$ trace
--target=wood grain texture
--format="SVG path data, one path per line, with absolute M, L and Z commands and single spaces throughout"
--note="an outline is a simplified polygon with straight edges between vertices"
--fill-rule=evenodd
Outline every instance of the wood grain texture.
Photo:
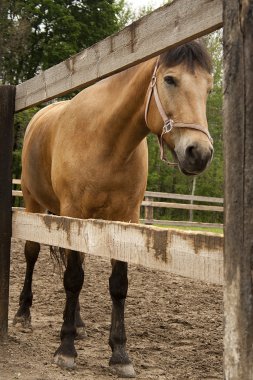
M 15 104 L 15 86 L 9 86 L 0 86 L 0 201 L 0 281 L 0 340 L 6 337 L 8 329 L 8 315 L 9 293 L 10 260 L 11 231 L 12 225 L 11 215 L 12 197 L 12 160 L 13 138 L 13 123 Z
M 224 354 L 225 380 L 253 380 L 253 285 L 252 281 L 253 257 L 253 166 L 252 162 L 253 152 L 253 130 L 252 126 L 253 112 L 253 0 L 224 0 L 224 129 L 225 165 L 225 221 L 224 264 L 225 285 L 224 296 L 225 317 Z
M 217 284 L 223 284 L 223 259 L 222 254 L 223 240 L 221 236 L 216 234 L 179 231 L 127 223 L 96 220 L 85 220 L 47 215 L 26 213 L 26 212 L 13 209 L 13 237 L 71 249 L 110 259 L 112 258 L 153 269 L 171 272 L 176 274 Z
M 170 5 L 166 5 L 130 25 L 121 31 L 103 40 L 61 63 L 41 73 L 35 77 L 17 86 L 16 101 L 16 111 L 20 111 L 40 103 L 83 87 L 88 86 L 101 79 L 139 63 L 161 53 L 169 47 L 173 47 L 195 38 L 199 37 L 219 28 L 222 26 L 222 0 L 176 0 Z

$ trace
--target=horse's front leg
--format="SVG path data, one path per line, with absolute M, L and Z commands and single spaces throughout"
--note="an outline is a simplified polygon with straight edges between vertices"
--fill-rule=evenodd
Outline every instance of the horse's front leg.
M 66 304 L 63 318 L 64 320 L 61 331 L 61 343 L 54 356 L 55 363 L 61 367 L 68 368 L 75 368 L 75 359 L 77 355 L 74 344 L 74 342 L 76 335 L 76 310 L 78 310 L 78 298 L 83 284 L 84 276 L 84 272 L 82 266 L 82 261 L 79 252 L 70 250 L 66 251 L 67 255 L 67 266 L 64 275 L 64 286 L 66 294 Z
M 110 293 L 112 301 L 112 314 L 109 344 L 112 350 L 112 355 L 109 363 L 115 370 L 119 377 L 131 378 L 135 377 L 135 372 L 132 364 L 126 351 L 126 337 L 124 321 L 124 313 L 125 301 L 127 294 L 128 285 L 127 270 L 127 263 L 115 260 L 112 260 L 112 273 L 109 282 Z

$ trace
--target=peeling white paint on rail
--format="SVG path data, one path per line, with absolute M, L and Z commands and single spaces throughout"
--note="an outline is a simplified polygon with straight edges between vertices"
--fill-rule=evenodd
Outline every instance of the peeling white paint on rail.
M 112 258 L 153 269 L 165 271 L 192 278 L 218 284 L 223 284 L 223 237 L 217 234 L 182 231 L 128 223 L 97 220 L 86 220 L 39 214 L 33 214 L 13 208 L 13 237 L 80 251 L 85 253 L 110 259 Z

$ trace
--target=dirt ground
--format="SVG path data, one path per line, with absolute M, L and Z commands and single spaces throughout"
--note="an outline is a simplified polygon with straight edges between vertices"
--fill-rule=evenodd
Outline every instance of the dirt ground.
M 127 301 L 126 322 L 128 341 L 128 349 L 137 374 L 137 380 L 185 380 L 222 379 L 222 289 L 218 286 L 209 285 L 165 273 L 148 270 L 134 266 L 129 267 L 129 293 Z M 33 332 L 28 332 L 23 329 L 12 326 L 12 320 L 17 308 L 19 294 L 24 275 L 25 266 L 23 254 L 24 242 L 15 240 L 12 245 L 9 338 L 0 348 L 0 380 L 85 380 L 112 380 L 117 378 L 110 371 L 108 364 L 110 352 L 108 343 L 111 304 L 108 289 L 108 280 L 110 273 L 110 263 L 99 258 L 85 257 L 85 284 L 80 298 L 83 319 L 85 319 L 88 337 L 84 340 L 75 341 L 78 354 L 76 369 L 71 371 L 62 370 L 52 363 L 53 354 L 59 344 L 59 334 L 65 297 L 61 279 L 50 258 L 48 246 L 43 247 L 36 268 L 34 278 L 34 301 L 32 311 Z

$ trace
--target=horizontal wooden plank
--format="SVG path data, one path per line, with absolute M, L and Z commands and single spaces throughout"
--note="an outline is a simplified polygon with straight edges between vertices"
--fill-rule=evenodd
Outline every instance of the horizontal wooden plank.
M 146 224 L 153 225 L 172 226 L 194 227 L 199 228 L 199 227 L 204 228 L 219 228 L 223 229 L 223 224 L 217 223 L 203 223 L 197 222 L 183 221 L 163 220 L 152 219 L 152 220 L 145 219 L 141 219 L 140 222 Z
M 22 185 L 21 184 L 21 179 L 14 179 L 16 178 L 12 179 L 12 184 Z
M 169 47 L 173 47 L 216 30 L 222 26 L 222 0 L 175 0 L 171 5 L 167 4 L 130 25 L 121 31 L 103 40 L 63 62 L 41 73 L 35 77 L 17 86 L 16 91 L 16 111 L 20 111 L 40 103 L 75 90 L 92 84 L 99 80 L 143 61 L 161 53 Z
M 23 195 L 22 191 L 18 190 L 12 190 L 12 196 L 17 197 L 23 197 Z
M 143 201 L 142 204 L 142 206 L 150 207 L 165 208 L 185 209 L 190 210 L 208 211 L 223 212 L 224 210 L 225 209 L 221 206 L 198 205 L 190 204 L 185 204 L 169 202 L 163 202 L 147 201 Z
M 112 258 L 153 269 L 170 272 L 180 275 L 212 283 L 223 284 L 223 257 L 222 253 L 223 243 L 223 238 L 216 234 L 181 231 L 127 223 L 97 220 L 85 220 L 47 215 L 27 213 L 13 208 L 13 220 L 12 229 L 14 238 L 24 239 L 75 250 L 110 259 Z
M 210 197 L 194 195 L 178 194 L 170 193 L 158 192 L 146 191 L 145 193 L 145 197 L 157 198 L 172 199 L 184 200 L 195 201 L 213 203 L 223 203 L 225 199 L 221 198 L 215 197 Z

